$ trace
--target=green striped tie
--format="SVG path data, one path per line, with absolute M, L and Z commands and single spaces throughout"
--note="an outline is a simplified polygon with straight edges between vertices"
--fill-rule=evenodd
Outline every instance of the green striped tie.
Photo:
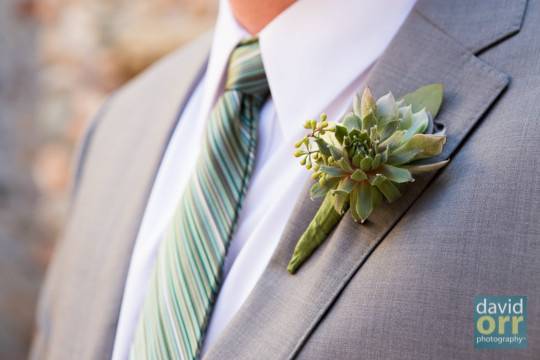
M 222 266 L 237 219 L 253 166 L 257 139 L 257 129 L 259 112 L 269 93 L 268 87 L 257 39 L 250 39 L 239 44 L 233 52 L 229 61 L 225 91 L 213 109 L 207 126 L 206 137 L 193 174 L 180 201 L 160 247 L 155 270 L 142 311 L 131 352 L 131 359 L 194 359 L 198 356 L 214 301 L 220 285 Z

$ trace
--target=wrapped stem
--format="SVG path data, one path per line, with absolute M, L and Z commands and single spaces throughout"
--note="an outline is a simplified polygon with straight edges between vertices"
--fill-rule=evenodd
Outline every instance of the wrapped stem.
M 336 211 L 333 204 L 332 194 L 328 193 L 326 196 L 317 212 L 305 231 L 297 242 L 294 252 L 289 262 L 287 269 L 293 275 L 311 255 L 326 239 L 344 215 L 337 212 Z

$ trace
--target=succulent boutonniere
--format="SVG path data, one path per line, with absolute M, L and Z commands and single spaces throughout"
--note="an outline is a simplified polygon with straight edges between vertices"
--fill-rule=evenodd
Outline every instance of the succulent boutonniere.
M 414 181 L 413 175 L 437 170 L 445 166 L 448 160 L 428 164 L 423 160 L 440 154 L 446 140 L 445 134 L 433 134 L 433 119 L 437 114 L 443 99 L 443 89 L 441 84 L 432 84 L 420 88 L 396 101 L 391 92 L 375 100 L 368 88 L 354 99 L 352 112 L 346 115 L 341 123 L 328 122 L 325 114 L 320 115 L 320 121 L 308 120 L 303 126 L 310 132 L 295 144 L 296 149 L 295 156 L 301 158 L 301 164 L 312 172 L 312 178 L 317 181 L 310 190 L 311 199 L 325 197 L 321 205 L 308 227 L 298 241 L 287 269 L 293 275 L 327 237 L 348 210 L 356 222 L 364 223 L 383 198 L 390 203 L 398 199 L 401 195 L 400 185 Z

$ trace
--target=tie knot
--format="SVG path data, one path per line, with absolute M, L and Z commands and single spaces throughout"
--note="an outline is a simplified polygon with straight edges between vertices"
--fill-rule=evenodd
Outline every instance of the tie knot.
M 259 46 L 259 42 L 257 38 L 252 38 L 239 43 L 232 53 L 229 61 L 226 86 L 224 90 L 235 90 L 247 94 L 264 97 L 268 95 L 269 89 L 267 80 L 264 69 Z

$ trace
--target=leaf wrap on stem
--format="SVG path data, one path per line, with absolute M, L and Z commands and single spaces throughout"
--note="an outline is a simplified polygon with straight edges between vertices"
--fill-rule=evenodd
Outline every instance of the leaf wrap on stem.
M 332 194 L 327 193 L 317 212 L 305 231 L 298 241 L 288 265 L 287 270 L 292 274 L 296 273 L 302 265 L 311 255 L 325 240 L 339 222 L 344 215 L 335 211 L 333 204 Z

